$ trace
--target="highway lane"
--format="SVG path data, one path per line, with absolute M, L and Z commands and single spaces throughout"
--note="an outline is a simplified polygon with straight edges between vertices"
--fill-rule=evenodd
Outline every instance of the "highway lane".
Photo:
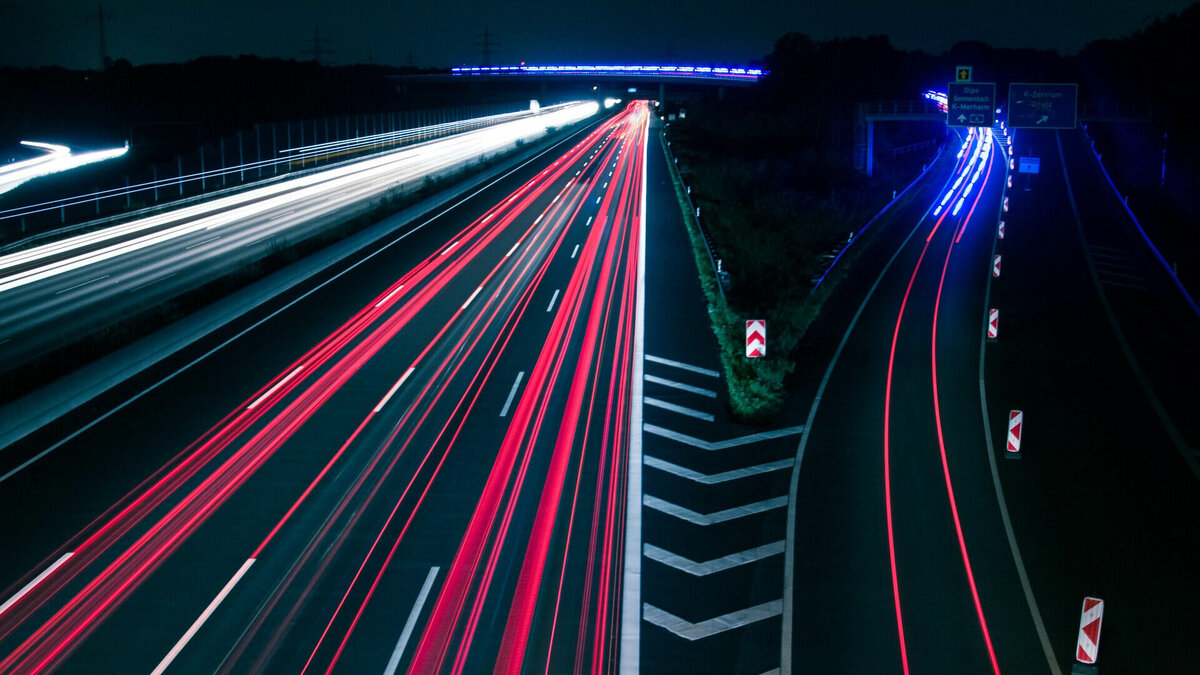
M 515 121 L 404 149 L 142 219 L 0 257 L 0 339 L 5 343 L 4 370 L 67 343 L 82 330 L 106 326 L 142 307 L 153 306 L 359 213 L 370 207 L 371 201 L 402 185 L 414 186 L 423 176 L 435 176 L 512 146 L 516 139 L 531 139 L 544 132 L 546 125 L 564 125 L 595 110 L 595 103 L 551 109 L 543 116 Z
M 988 258 L 1007 164 L 999 143 L 976 134 L 967 141 L 944 186 L 897 251 L 849 333 L 820 400 L 804 445 L 795 508 L 793 598 L 795 615 L 785 653 L 791 672 L 987 672 L 1003 669 L 1024 672 L 1046 666 L 1010 554 L 992 483 L 978 394 L 977 363 Z
M 8 542 L 57 518 L 82 522 L 112 502 L 68 496 L 66 503 L 24 503 L 42 478 L 91 454 L 87 449 L 159 444 L 163 437 L 198 439 L 122 503 L 129 513 L 110 512 L 57 551 L 22 552 L 21 560 L 74 554 L 0 616 L 5 668 L 22 672 L 39 664 L 123 663 L 150 671 L 217 597 L 223 600 L 178 655 L 178 669 L 268 670 L 385 668 L 403 631 L 409 642 L 396 665 L 422 671 L 437 660 L 473 669 L 492 665 L 604 663 L 614 658 L 620 553 L 632 305 L 646 111 L 635 105 L 493 209 L 434 247 L 416 265 L 381 256 L 351 273 L 372 292 L 347 278 L 331 285 L 363 310 L 331 334 L 328 307 L 347 307 L 331 290 L 312 297 L 214 357 L 207 377 L 187 376 L 198 390 L 173 401 L 170 389 L 113 417 L 4 486 L 30 520 L 6 525 Z M 232 411 L 206 433 L 192 435 L 200 423 L 180 414 L 181 433 L 161 421 L 162 413 L 198 396 L 203 408 Z M 279 375 L 249 390 L 238 368 Z M 48 566 L 34 563 L 9 589 L 16 592 Z M 410 608 L 423 595 L 425 603 L 407 632 L 402 630 Z M 146 418 L 151 435 L 130 434 Z M 220 383 L 226 376 L 242 385 L 232 392 Z M 320 344 L 297 361 L 304 345 Z
M 1014 153 L 1042 157 L 1042 173 L 1028 182 L 1016 174 L 1007 213 L 999 209 L 1006 158 L 993 158 L 993 175 L 974 217 L 940 220 L 935 199 L 878 278 L 850 327 L 819 399 L 798 472 L 793 580 L 795 616 L 785 654 L 789 672 L 1070 672 L 1084 595 L 1104 598 L 1107 605 L 1099 662 L 1105 672 L 1169 672 L 1191 668 L 1190 638 L 1200 627 L 1190 608 L 1198 598 L 1193 573 L 1200 537 L 1193 515 L 1200 506 L 1194 452 L 1198 439 L 1188 374 L 1199 368 L 1195 318 L 1115 202 L 1078 133 L 1047 133 L 1020 132 Z M 1020 460 L 1004 460 L 1008 410 L 1021 409 L 1027 415 Z M 985 344 L 986 309 L 1000 309 L 999 340 Z M 1001 276 L 989 279 L 993 254 L 1001 254 Z M 1005 221 L 1006 237 L 996 237 L 997 220 Z
M 1200 508 L 1200 485 L 1186 454 L 1181 453 L 1130 364 L 1119 340 L 1124 339 L 1165 413 L 1189 452 L 1200 445 L 1189 373 L 1200 372 L 1200 345 L 1196 341 L 1197 321 L 1140 238 L 1100 175 L 1079 132 L 1027 132 L 1016 136 L 1017 152 L 1042 158 L 1042 169 L 1024 191 L 1023 180 L 1016 181 L 1002 252 L 1006 269 L 993 288 L 994 305 L 1000 307 L 1004 333 L 987 352 L 986 375 L 994 436 L 1002 439 L 999 423 L 1010 408 L 1024 409 L 1028 422 L 1024 460 L 1000 464 L 1015 529 L 1058 664 L 1066 673 L 1073 658 L 1082 597 L 1090 594 L 1107 602 L 1098 660 L 1102 672 L 1185 672 L 1195 668 L 1191 637 L 1200 629 L 1200 621 L 1190 609 L 1200 598 L 1194 576 L 1200 533 L 1194 515 Z M 1105 302 L 1111 307 L 1122 333 L 1119 339 L 1106 317 Z

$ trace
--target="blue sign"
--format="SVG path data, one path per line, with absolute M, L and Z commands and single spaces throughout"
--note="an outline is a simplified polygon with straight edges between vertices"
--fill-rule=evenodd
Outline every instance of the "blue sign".
M 1038 174 L 1040 170 L 1040 158 L 1036 157 L 1023 157 L 1025 156 L 1019 158 L 1018 171 L 1020 173 L 1033 174 Z
M 1031 83 L 1013 83 L 1009 86 L 1008 109 L 1008 126 L 1018 128 L 1071 129 L 1076 128 L 1077 84 Z
M 953 127 L 992 127 L 995 121 L 995 83 L 948 83 L 947 98 L 947 125 Z

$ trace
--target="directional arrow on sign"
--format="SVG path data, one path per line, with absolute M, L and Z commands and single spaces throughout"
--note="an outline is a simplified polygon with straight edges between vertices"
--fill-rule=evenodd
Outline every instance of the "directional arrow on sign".
M 1037 121 L 1035 124 L 1040 125 L 1048 121 L 1050 116 L 1046 115 L 1042 115 Z
M 965 123 L 966 119 L 967 119 L 965 115 L 964 114 L 960 114 L 957 119 L 961 123 Z

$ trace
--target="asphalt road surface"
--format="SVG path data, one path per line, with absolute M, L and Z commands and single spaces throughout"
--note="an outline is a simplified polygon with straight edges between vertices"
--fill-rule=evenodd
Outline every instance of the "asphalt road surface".
M 894 258 L 882 257 L 861 286 L 862 311 L 849 326 L 800 453 L 790 588 L 795 613 L 783 653 L 788 672 L 1071 672 L 1083 599 L 1094 595 L 1107 603 L 1099 659 L 1102 672 L 1185 672 L 1193 663 L 1189 638 L 1200 626 L 1188 609 L 1198 598 L 1193 575 L 1200 534 L 1192 515 L 1200 505 L 1194 453 L 1196 434 L 1178 373 L 1196 372 L 1195 319 L 1138 238 L 1089 158 L 1079 135 L 1054 132 L 1018 133 L 1014 153 L 1042 157 L 1039 176 L 1012 175 L 1013 187 L 1006 190 L 1008 159 L 1000 134 L 979 182 L 957 213 L 953 212 L 971 169 L 961 160 L 925 213 L 893 226 Z M 1005 458 L 1010 409 L 1024 412 L 1020 459 Z M 998 340 L 986 340 L 990 308 L 999 309 Z M 1001 276 L 992 279 L 993 255 L 1001 255 Z M 1107 301 L 1122 335 L 1117 335 L 1103 308 Z
M 0 620 L 0 672 L 405 672 L 606 668 L 617 658 L 634 315 L 648 109 L 640 102 L 603 123 L 565 154 L 478 196 L 433 228 L 380 251 L 293 305 L 281 297 L 276 316 L 0 484 L 3 598 Z M 2 453 L 6 470 L 146 384 L 149 374 Z
M 442 175 L 512 147 L 517 139 L 535 139 L 546 127 L 582 117 L 580 106 L 549 109 L 547 117 L 530 117 L 383 154 L 154 215 L 0 257 L 0 344 L 4 344 L 0 373 L 72 341 L 81 331 L 99 328 L 167 300 L 353 217 L 393 189 L 415 190 L 424 177 Z

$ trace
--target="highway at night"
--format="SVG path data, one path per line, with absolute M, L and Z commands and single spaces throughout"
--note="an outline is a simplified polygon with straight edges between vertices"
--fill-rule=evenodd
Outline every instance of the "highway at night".
M 160 668 L 233 672 L 477 669 L 483 663 L 516 671 L 530 661 L 563 668 L 613 662 L 617 646 L 630 411 L 630 383 L 648 109 L 635 102 L 518 184 L 511 180 L 472 199 L 480 210 L 386 251 L 4 482 L 6 507 L 25 515 L 5 520 L 5 541 L 60 541 L 52 550 L 4 556 L 13 598 L 0 615 L 5 673 L 109 666 L 148 672 Z M 129 472 L 89 495 L 48 478 L 66 467 L 94 461 L 101 446 L 130 458 Z
M 1198 253 L 1188 221 L 1162 226 L 1172 172 L 1188 171 L 1172 136 L 1137 137 L 1157 120 L 1117 107 L 1085 118 L 1082 83 L 1013 83 L 1007 101 L 985 64 L 954 67 L 952 86 L 890 101 L 830 90 L 848 64 L 877 64 L 888 77 L 946 76 L 945 64 L 874 39 L 819 41 L 788 33 L 763 67 L 482 65 L 423 72 L 364 71 L 377 95 L 406 103 L 400 120 L 453 120 L 384 131 L 422 142 L 386 149 L 378 134 L 350 135 L 350 117 L 307 120 L 315 144 L 272 153 L 270 166 L 330 162 L 185 197 L 182 154 L 176 203 L 134 204 L 146 187 L 123 178 L 126 212 L 99 219 L 99 201 L 75 224 L 53 199 L 0 211 L 0 221 L 31 216 L 0 258 L 0 377 L 18 373 L 0 408 L 0 673 L 621 673 L 718 675 L 1193 672 L 1200 540 L 1200 422 L 1192 389 L 1200 366 L 1200 310 L 1189 287 Z M 40 144 L 45 157 L 10 161 L 11 194 L 83 192 L 38 168 L 72 158 L 68 145 Z M 125 321 L 136 325 L 101 355 L 43 378 L 38 368 Z M 1123 152 L 1159 172 L 1140 193 L 1111 155 Z M 204 292 L 187 310 L 138 334 L 135 318 Z M 238 62 L 236 67 L 286 73 L 289 65 Z M 314 140 L 331 119 L 347 138 Z M 469 105 L 518 111 L 469 118 Z M 249 174 L 260 164 L 224 165 L 216 171 Z

